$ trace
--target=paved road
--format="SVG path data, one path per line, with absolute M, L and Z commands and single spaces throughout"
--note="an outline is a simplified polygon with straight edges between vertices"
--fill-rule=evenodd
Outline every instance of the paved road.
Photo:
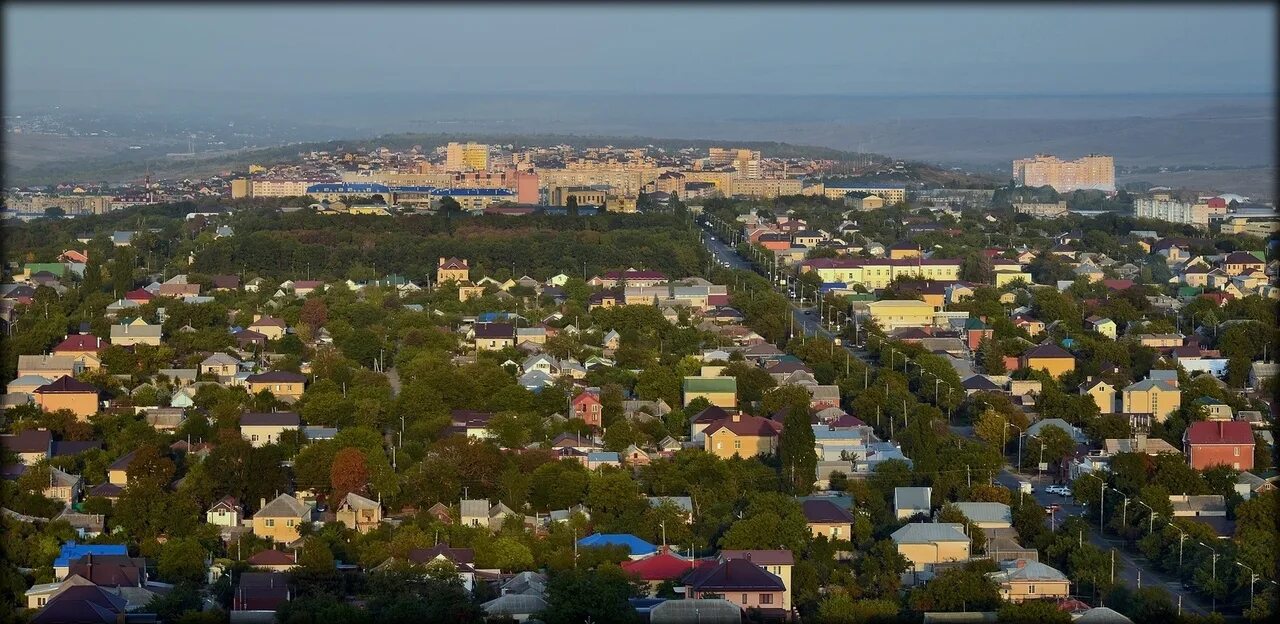
M 399 395 L 401 388 L 401 382 L 396 367 L 388 368 L 384 373 L 388 380 L 393 397 L 397 397 Z
M 1131 588 L 1139 588 L 1139 577 L 1145 586 L 1159 585 L 1168 590 L 1176 606 L 1181 601 L 1181 607 L 1186 613 L 1207 615 L 1211 609 L 1196 595 L 1184 589 L 1179 582 L 1168 580 L 1139 556 L 1135 557 L 1123 550 L 1123 541 L 1107 538 L 1090 525 L 1089 542 L 1106 551 L 1115 550 L 1115 578 Z M 1029 476 L 1036 490 L 1032 494 L 1042 506 L 1057 505 L 1058 509 L 1045 519 L 1053 527 L 1072 516 L 1081 516 L 1089 510 L 1072 499 L 1045 492 L 1044 487 L 1053 483 L 1050 477 Z M 704 242 L 719 264 L 728 263 L 730 269 L 752 270 L 750 264 L 716 236 L 712 239 L 709 230 L 704 230 Z M 792 301 L 791 305 L 796 324 L 808 335 L 817 335 L 829 340 L 833 338 L 833 334 L 820 325 L 812 308 L 805 308 Z M 1018 492 L 1018 482 L 1022 477 L 1010 471 L 1010 465 L 996 477 L 999 483 Z M 972 438 L 974 434 L 972 427 L 952 426 L 952 430 L 959 435 Z M 869 363 L 869 353 L 844 346 L 847 351 L 864 362 Z

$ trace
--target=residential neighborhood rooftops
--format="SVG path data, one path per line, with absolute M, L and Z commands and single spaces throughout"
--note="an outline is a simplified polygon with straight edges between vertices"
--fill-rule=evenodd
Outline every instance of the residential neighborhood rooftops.
M 1191 424 L 1184 434 L 1184 438 L 1188 443 L 1196 445 L 1221 445 L 1254 444 L 1254 436 L 1252 427 L 1248 422 L 1234 421 L 1200 421 Z
M 249 412 L 241 415 L 240 420 L 240 426 L 292 426 L 296 427 L 300 425 L 300 417 L 298 413 L 294 412 L 267 412 L 263 413 L 255 412 Z
M 970 538 L 964 533 L 963 525 L 955 523 L 933 523 L 918 522 L 905 524 L 890 536 L 897 543 L 928 543 L 954 541 L 968 542 Z

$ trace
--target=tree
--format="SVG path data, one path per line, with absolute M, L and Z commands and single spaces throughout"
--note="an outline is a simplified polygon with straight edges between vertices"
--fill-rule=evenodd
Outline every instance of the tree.
M 574 217 L 579 216 L 579 209 L 578 200 L 576 195 L 570 195 L 566 201 L 566 211 L 569 216 Z
M 60 218 L 66 215 L 66 211 L 62 208 L 57 206 L 52 206 L 45 208 L 44 213 L 45 217 L 52 218 Z
M 205 559 L 208 553 L 195 538 L 186 537 L 167 541 L 161 547 L 158 562 L 158 571 L 161 579 L 170 583 L 186 583 L 197 585 L 201 583 L 205 577 L 206 569 Z
M 303 305 L 299 314 L 299 318 L 300 322 L 309 327 L 313 333 L 316 332 L 326 324 L 328 319 L 328 311 L 324 300 L 318 297 L 313 297 L 306 300 Z
M 912 590 L 908 597 L 911 608 L 918 611 L 981 611 L 990 610 L 1000 603 L 998 585 L 985 574 L 996 571 L 996 565 L 989 560 L 979 560 L 968 563 L 961 567 L 947 569 L 937 575 L 923 587 Z
M 812 490 L 817 464 L 817 456 L 815 450 L 815 435 L 810 423 L 807 390 L 798 389 L 805 394 L 803 405 L 793 404 L 787 408 L 779 443 L 779 454 L 781 459 L 782 477 L 790 492 L 801 495 L 807 494 Z
M 577 624 L 588 621 L 629 623 L 638 621 L 638 615 L 627 600 L 638 593 L 621 569 L 617 565 L 605 564 L 594 570 L 567 570 L 553 575 L 547 584 L 546 593 L 547 609 L 536 616 L 548 624 Z
M 720 545 L 722 549 L 787 549 L 800 553 L 809 536 L 808 525 L 800 505 L 793 497 L 774 492 L 762 492 L 754 495 L 740 520 L 733 522 L 721 538 Z
M 1071 614 L 1061 609 L 1053 602 L 1045 600 L 1027 600 L 1020 603 L 1011 603 L 1001 606 L 997 613 L 997 621 L 1002 623 L 1015 624 L 1069 624 L 1072 620 Z
M 830 624 L 866 624 L 874 622 L 889 622 L 895 620 L 900 610 L 898 603 L 892 600 L 856 600 L 846 591 L 840 588 L 835 588 L 819 602 L 817 617 L 818 621 Z
M 331 486 L 335 503 L 345 497 L 347 493 L 363 493 L 369 484 L 369 470 L 367 466 L 365 456 L 361 449 L 353 447 L 349 447 L 340 450 L 335 456 L 330 471 Z

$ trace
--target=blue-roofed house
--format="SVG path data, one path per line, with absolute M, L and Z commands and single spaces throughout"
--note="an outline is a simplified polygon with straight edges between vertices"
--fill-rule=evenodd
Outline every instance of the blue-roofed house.
M 605 466 L 620 467 L 621 461 L 619 453 L 615 452 L 592 452 L 587 454 L 587 463 L 586 467 L 590 470 Z
M 596 533 L 578 540 L 579 547 L 595 547 L 624 546 L 629 549 L 631 559 L 635 560 L 652 554 L 658 550 L 656 546 L 642 539 L 630 534 L 606 534 Z
M 127 546 L 123 544 L 78 544 L 73 540 L 62 545 L 60 552 L 53 565 L 56 578 L 63 579 L 68 575 L 70 565 L 86 555 L 115 555 L 128 556 Z

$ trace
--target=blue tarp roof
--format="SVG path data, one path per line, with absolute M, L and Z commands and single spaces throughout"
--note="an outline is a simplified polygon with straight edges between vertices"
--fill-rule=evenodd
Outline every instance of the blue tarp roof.
M 54 562 L 54 567 L 66 567 L 77 560 L 86 555 L 128 555 L 127 547 L 122 544 L 79 544 L 72 541 L 62 545 L 60 553 Z
M 578 543 L 581 547 L 625 546 L 629 548 L 631 555 L 644 555 L 657 551 L 656 546 L 642 539 L 630 534 L 605 534 L 597 533 L 581 539 Z

